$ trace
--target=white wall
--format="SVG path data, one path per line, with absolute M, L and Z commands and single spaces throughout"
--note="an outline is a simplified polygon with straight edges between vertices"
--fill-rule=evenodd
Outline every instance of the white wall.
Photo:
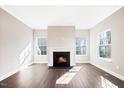
M 36 41 L 37 37 L 43 38 L 47 38 L 47 29 L 43 29 L 39 30 L 33 30 L 33 38 L 34 44 L 33 42 L 34 48 L 33 47 L 34 55 L 34 63 L 48 63 L 48 52 L 47 55 L 37 55 L 36 47 L 37 45 L 36 46 Z
M 91 54 L 90 55 L 91 63 L 100 67 L 107 70 L 108 71 L 115 73 L 119 75 L 123 75 L 124 76 L 124 40 L 123 42 L 124 38 L 124 8 L 122 8 L 116 12 L 100 23 L 91 29 L 90 38 L 90 48 L 91 52 L 90 52 Z M 98 54 L 97 39 L 98 33 L 99 33 L 107 29 L 109 28 L 111 29 L 112 39 L 112 62 L 105 61 L 98 58 Z M 124 79 L 124 77 L 122 78 Z
M 73 26 L 49 26 L 48 29 L 48 64 L 49 66 L 53 66 L 53 51 L 69 51 L 70 53 L 70 64 L 71 66 L 75 65 L 75 27 Z
M 14 72 L 18 69 L 20 68 L 20 58 L 19 60 L 20 55 L 27 45 L 31 44 L 32 42 L 32 30 L 28 27 L 6 12 L 4 10 L 0 9 L 0 80 L 3 76 L 4 77 L 9 73 Z
M 75 37 L 83 37 L 86 38 L 87 42 L 86 43 L 87 47 L 86 48 L 86 55 L 76 55 L 76 60 L 75 58 L 77 64 L 78 63 L 89 63 L 90 59 L 89 55 L 90 57 L 90 31 L 88 30 L 77 29 L 75 32 L 75 36 L 76 35 Z

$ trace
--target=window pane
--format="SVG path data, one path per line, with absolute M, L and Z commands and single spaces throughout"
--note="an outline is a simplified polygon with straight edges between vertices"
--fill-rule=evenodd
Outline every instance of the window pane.
M 102 32 L 99 36 L 100 41 L 99 44 L 102 45 L 104 44 L 104 37 Z
M 102 57 L 106 57 L 105 50 L 105 46 L 100 46 L 99 49 L 99 56 Z
M 106 46 L 105 53 L 106 51 L 106 58 L 111 58 L 111 46 Z
M 86 53 L 86 46 L 82 46 L 81 51 L 82 53 L 81 54 L 85 55 Z
M 107 43 L 110 44 L 111 44 L 111 32 L 109 31 L 106 32 L 107 38 Z

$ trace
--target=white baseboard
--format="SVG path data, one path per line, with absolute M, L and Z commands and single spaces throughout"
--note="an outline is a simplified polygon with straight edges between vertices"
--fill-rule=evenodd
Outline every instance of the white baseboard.
M 76 63 L 90 63 L 90 61 L 76 61 Z
M 1 81 L 11 76 L 21 70 L 19 69 L 21 68 L 17 69 L 6 74 L 1 77 L 0 76 L 0 81 Z
M 32 63 L 48 63 L 48 61 L 35 61 Z
M 95 64 L 91 62 L 89 63 L 99 68 L 112 75 L 124 81 L 124 76 L 114 72 L 107 69 L 99 65 Z

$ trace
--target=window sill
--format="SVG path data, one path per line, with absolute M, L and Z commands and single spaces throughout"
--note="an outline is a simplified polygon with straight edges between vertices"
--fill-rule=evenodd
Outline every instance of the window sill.
M 39 56 L 48 56 L 46 55 L 36 55 Z
M 110 58 L 103 58 L 99 57 L 99 59 L 104 61 L 111 62 L 112 62 L 112 59 Z

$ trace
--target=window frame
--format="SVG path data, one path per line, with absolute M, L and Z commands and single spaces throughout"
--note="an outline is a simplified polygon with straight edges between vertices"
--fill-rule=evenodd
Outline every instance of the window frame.
M 86 48 L 86 53 L 84 54 L 78 54 L 76 53 L 78 51 L 76 49 L 76 52 L 75 52 L 76 54 L 76 56 L 87 56 L 87 38 L 83 36 L 79 36 L 81 37 L 76 37 L 75 40 L 75 46 L 76 44 L 76 38 L 85 38 L 86 42 L 85 46 Z M 77 46 L 74 47 L 77 48 Z M 82 47 L 83 47 L 83 46 L 82 45 Z
M 35 48 L 36 54 L 38 56 L 45 56 L 47 55 L 47 38 L 45 37 L 36 37 L 36 41 L 35 44 L 36 42 L 35 46 L 36 44 Z M 46 54 L 44 55 L 40 54 L 40 55 L 37 53 L 38 43 L 38 39 L 40 38 L 45 38 L 46 40 Z
M 108 29 L 107 29 L 99 33 L 98 32 L 98 37 L 97 41 L 98 39 L 97 44 L 98 48 L 97 46 L 98 52 L 98 58 L 104 61 L 111 62 L 112 62 L 112 33 L 111 36 L 111 43 L 109 44 L 100 45 L 100 38 L 99 37 L 101 33 L 105 33 L 109 31 L 112 32 L 110 28 Z M 100 53 L 99 48 L 101 46 L 110 46 L 111 48 L 111 57 L 109 58 L 100 57 Z

